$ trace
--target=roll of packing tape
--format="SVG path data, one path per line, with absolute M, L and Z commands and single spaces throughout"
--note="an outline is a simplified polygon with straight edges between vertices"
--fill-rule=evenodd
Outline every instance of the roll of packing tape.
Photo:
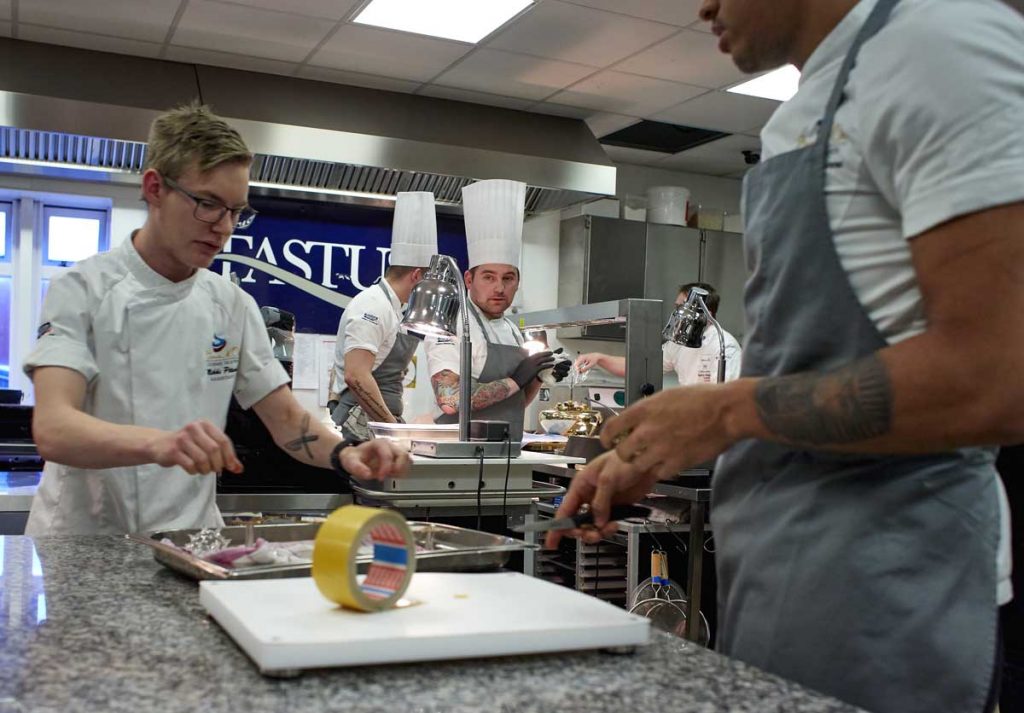
M 312 576 L 319 590 L 325 597 L 346 607 L 363 611 L 378 611 L 392 607 L 403 596 L 415 571 L 415 550 L 413 536 L 404 518 L 393 511 L 350 505 L 335 510 L 321 526 L 315 539 L 313 553 Z M 366 540 L 372 544 L 373 560 L 362 583 L 357 580 L 357 556 L 361 545 Z

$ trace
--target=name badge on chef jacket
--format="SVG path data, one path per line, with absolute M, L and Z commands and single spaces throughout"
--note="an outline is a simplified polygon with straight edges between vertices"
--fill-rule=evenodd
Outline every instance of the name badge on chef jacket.
M 712 379 L 712 368 L 717 364 L 717 358 L 702 356 L 699 358 L 698 377 L 699 382 L 704 383 L 711 383 Z
M 206 368 L 208 380 L 212 382 L 233 379 L 238 370 L 240 348 L 236 345 L 230 345 L 225 337 L 214 334 L 206 356 Z

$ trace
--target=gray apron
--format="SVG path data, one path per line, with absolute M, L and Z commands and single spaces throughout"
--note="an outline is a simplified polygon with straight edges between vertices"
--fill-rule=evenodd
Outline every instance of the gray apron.
M 372 375 L 380 391 L 385 404 L 396 418 L 400 418 L 403 412 L 403 377 L 421 340 L 413 336 L 399 332 L 390 351 L 382 363 L 373 370 Z M 332 413 L 332 420 L 340 426 L 344 437 L 349 440 L 365 441 L 370 439 L 367 414 L 359 404 L 351 389 L 346 388 L 339 396 L 338 405 Z M 384 286 L 378 283 L 378 287 L 390 298 Z
M 740 442 L 720 457 L 713 484 L 712 521 L 716 533 L 720 628 L 717 647 L 724 653 L 877 713 L 974 713 L 983 710 L 992 677 L 997 631 L 996 570 L 999 518 L 993 450 L 969 449 L 918 456 L 871 456 L 808 451 L 753 439 Z M 774 376 L 839 367 L 888 346 L 857 298 L 836 252 L 824 195 L 828 141 L 852 66 L 862 45 L 883 27 L 898 0 L 881 0 L 850 50 L 821 124 L 816 144 L 766 161 L 750 172 L 745 181 L 747 263 L 752 273 L 743 295 L 748 325 L 741 375 Z
M 504 345 L 491 341 L 486 328 L 476 309 L 470 306 L 470 311 L 476 320 L 487 342 L 488 348 L 487 358 L 477 382 L 486 383 L 510 377 L 517 367 L 528 354 L 521 346 Z M 471 418 L 483 420 L 496 420 L 505 421 L 510 424 L 509 436 L 512 443 L 518 443 L 522 440 L 526 402 L 524 390 L 519 390 L 512 396 L 498 403 L 481 410 L 472 411 Z M 434 419 L 438 423 L 458 423 L 458 413 L 449 415 L 443 414 Z M 519 331 L 506 317 L 505 321 L 512 325 L 514 335 L 519 339 Z

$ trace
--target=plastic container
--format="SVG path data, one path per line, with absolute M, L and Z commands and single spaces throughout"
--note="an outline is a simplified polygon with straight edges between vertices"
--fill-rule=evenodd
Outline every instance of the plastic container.
M 687 225 L 687 218 L 689 210 L 690 192 L 687 188 L 678 186 L 656 186 L 647 189 L 647 222 L 654 223 L 669 224 L 683 226 Z

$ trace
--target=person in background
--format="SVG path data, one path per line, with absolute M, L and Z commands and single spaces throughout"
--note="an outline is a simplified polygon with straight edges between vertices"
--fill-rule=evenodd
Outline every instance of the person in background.
M 526 185 L 520 182 L 505 180 L 485 180 L 462 189 L 469 261 L 469 269 L 464 276 L 468 294 L 470 337 L 472 344 L 473 418 L 505 421 L 510 424 L 509 437 L 514 443 L 522 439 L 525 407 L 536 396 L 541 384 L 539 377 L 542 371 L 555 366 L 555 356 L 548 349 L 529 356 L 523 346 L 523 337 L 518 327 L 505 316 L 519 287 Z M 436 402 L 435 419 L 437 423 L 458 423 L 460 371 L 458 342 L 461 334 L 461 318 L 456 338 L 427 338 L 425 348 Z M 565 361 L 559 373 L 563 377 L 568 371 L 569 362 Z
M 717 379 L 720 344 L 717 329 L 709 323 L 703 335 L 701 347 L 697 349 L 689 348 L 670 341 L 663 344 L 663 370 L 665 374 L 675 371 L 680 385 L 711 383 Z M 576 359 L 575 366 L 581 374 L 595 367 L 601 368 L 616 376 L 624 377 L 626 372 L 625 358 L 595 352 L 582 354 Z M 716 319 L 721 296 L 709 283 L 695 282 L 681 285 L 675 303 L 676 308 L 682 306 L 688 298 L 690 289 L 696 287 L 707 291 L 706 307 Z M 725 340 L 726 382 L 738 378 L 740 373 L 741 349 L 735 338 L 723 328 Z
M 25 531 L 29 536 L 116 533 L 224 526 L 216 504 L 216 472 L 242 470 L 232 444 L 222 431 L 232 393 L 244 408 L 252 407 L 281 447 L 299 461 L 366 477 L 394 477 L 408 470 L 409 457 L 385 440 L 352 447 L 303 409 L 287 387 L 288 375 L 274 356 L 263 320 L 254 300 L 235 285 L 207 269 L 237 226 L 246 227 L 256 215 L 248 203 L 248 178 L 252 155 L 238 132 L 204 106 L 192 104 L 159 115 L 151 127 L 141 193 L 148 210 L 146 222 L 116 249 L 84 260 L 53 281 L 46 296 L 38 340 L 24 367 L 35 387 L 33 436 L 46 465 Z
M 998 607 L 1010 600 L 1009 511 L 994 466 L 997 445 L 1024 441 L 1024 124 L 1024 18 L 1000 0 L 703 0 L 700 13 L 740 69 L 755 74 L 791 63 L 802 71 L 798 93 L 778 109 L 761 132 L 763 161 L 744 178 L 745 245 L 752 272 L 744 293 L 747 324 L 740 380 L 666 390 L 636 404 L 605 424 L 601 442 L 615 449 L 593 461 L 573 481 L 557 516 L 568 516 L 589 502 L 597 527 L 584 535 L 590 541 L 609 531 L 608 506 L 644 495 L 656 480 L 718 455 L 711 509 L 719 593 L 717 645 L 721 652 L 876 713 L 977 713 L 995 708 L 1000 666 Z
M 421 280 L 432 256 L 437 253 L 437 229 L 433 194 L 428 192 L 404 192 L 397 195 L 393 224 L 390 262 L 383 279 L 359 294 L 351 301 L 340 319 L 335 351 L 334 382 L 344 385 L 331 416 L 348 440 L 367 441 L 371 436 L 367 425 L 368 421 L 397 423 L 403 414 L 403 377 L 420 342 L 419 337 L 401 332 L 402 310 L 416 284 Z

